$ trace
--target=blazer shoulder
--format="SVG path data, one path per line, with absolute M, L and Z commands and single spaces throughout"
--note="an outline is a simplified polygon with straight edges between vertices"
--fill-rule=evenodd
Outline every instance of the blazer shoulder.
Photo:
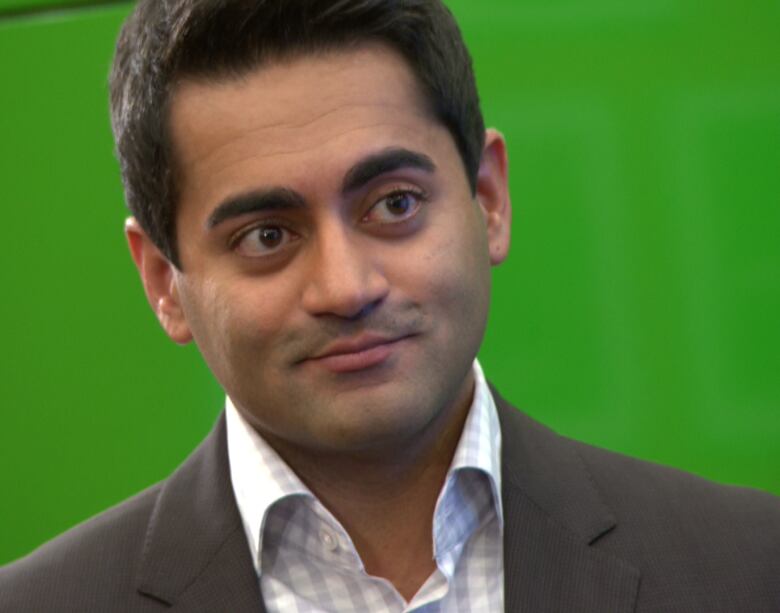
M 718 483 L 682 470 L 614 452 L 563 436 L 509 404 L 491 387 L 499 412 L 505 442 L 502 457 L 505 472 L 540 474 L 548 477 L 554 473 L 556 478 L 552 484 L 549 479 L 520 478 L 526 483 L 530 482 L 536 491 L 558 488 L 558 498 L 576 494 L 577 486 L 583 479 L 590 482 L 604 506 L 614 511 L 617 518 L 638 517 L 659 523 L 695 520 L 701 514 L 722 522 L 745 521 L 765 535 L 780 538 L 780 497 L 752 488 Z
M 636 570 L 640 578 L 636 612 L 745 611 L 766 613 L 780 611 L 780 498 L 751 488 L 721 485 L 689 473 L 588 445 L 559 435 L 508 404 L 495 392 L 502 428 L 502 489 L 515 519 L 507 512 L 508 526 L 523 526 L 518 517 L 528 517 L 532 509 L 540 509 L 550 525 L 568 527 L 566 534 L 608 558 L 616 559 Z M 540 522 L 536 530 L 542 530 L 547 523 Z
M 720 603 L 727 610 L 773 610 L 780 605 L 780 498 L 769 493 L 745 487 L 719 484 L 689 473 L 572 441 L 602 499 L 615 515 L 616 527 L 596 543 L 596 547 L 633 561 L 642 571 L 644 593 L 675 594 L 679 601 Z
M 667 514 L 676 518 L 702 513 L 725 520 L 748 520 L 754 525 L 773 526 L 780 537 L 780 497 L 757 489 L 742 486 L 721 484 L 679 469 L 628 456 L 569 439 L 565 439 L 571 444 L 585 465 L 596 486 L 612 508 L 629 510 L 637 512 L 644 510 L 662 515 Z
M 123 502 L 72 528 L 41 546 L 26 556 L 0 568 L 0 613 L 51 610 L 63 611 L 124 610 L 117 605 L 113 608 L 102 600 L 106 595 L 132 594 L 150 517 L 162 484 L 156 484 Z

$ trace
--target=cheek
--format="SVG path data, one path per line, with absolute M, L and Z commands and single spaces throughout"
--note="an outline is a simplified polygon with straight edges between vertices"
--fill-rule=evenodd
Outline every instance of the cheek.
M 219 381 L 226 387 L 230 388 L 236 376 L 244 369 L 263 361 L 266 349 L 273 345 L 273 335 L 282 328 L 281 319 L 288 309 L 280 304 L 281 297 L 258 286 L 257 279 L 240 281 L 234 279 L 228 283 L 219 283 L 213 280 L 197 284 L 196 288 L 190 287 L 182 301 L 187 319 L 199 350 Z
M 263 353 L 268 347 L 273 345 L 273 337 L 284 329 L 286 320 L 291 310 L 288 297 L 272 285 L 251 278 L 243 281 L 236 281 L 220 292 L 214 303 L 213 316 L 221 336 L 222 351 L 226 354 L 236 354 L 237 359 L 245 357 L 248 352 Z
M 490 261 L 486 227 L 478 208 L 470 201 L 467 206 L 461 207 L 449 222 L 449 227 L 444 231 L 435 255 L 441 262 L 442 274 L 458 286 L 457 290 L 471 295 L 478 294 L 489 288 L 490 276 Z
M 490 265 L 486 233 L 479 218 L 470 209 L 457 223 L 453 223 L 433 241 L 420 269 L 427 271 L 420 283 L 434 305 L 457 327 L 462 327 L 464 334 L 468 330 L 481 330 L 484 326 L 483 320 L 487 317 L 490 287 Z
M 199 282 L 189 282 L 186 291 L 182 292 L 182 305 L 195 342 L 206 361 L 218 377 L 222 369 L 221 365 L 225 360 L 225 355 L 228 351 L 229 326 L 232 319 L 230 302 L 217 283 L 211 281 Z

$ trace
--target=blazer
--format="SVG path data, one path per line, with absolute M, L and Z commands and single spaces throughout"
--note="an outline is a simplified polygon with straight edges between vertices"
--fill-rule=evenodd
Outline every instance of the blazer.
M 513 408 L 495 393 L 502 431 L 502 492 L 505 521 L 505 608 L 507 612 L 660 613 L 780 613 L 780 498 L 749 489 L 718 485 L 679 471 L 626 457 L 561 437 Z M 0 568 L 0 611 L 4 613 L 49 612 L 98 613 L 195 612 L 257 613 L 265 610 L 231 485 L 224 414 L 206 439 L 168 479 L 61 535 L 19 561 Z

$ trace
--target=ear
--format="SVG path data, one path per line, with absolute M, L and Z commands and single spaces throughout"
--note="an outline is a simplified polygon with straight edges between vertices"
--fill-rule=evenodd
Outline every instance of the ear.
M 507 257 L 510 243 L 511 207 L 508 184 L 508 161 L 505 141 L 503 135 L 494 129 L 488 129 L 477 176 L 476 197 L 485 218 L 488 236 L 488 244 L 491 264 L 495 266 L 503 262 Z
M 151 240 L 135 219 L 131 217 L 125 221 L 125 232 L 132 257 L 137 268 L 149 303 L 166 333 L 177 344 L 186 344 L 193 339 L 181 306 L 178 287 L 180 273 Z

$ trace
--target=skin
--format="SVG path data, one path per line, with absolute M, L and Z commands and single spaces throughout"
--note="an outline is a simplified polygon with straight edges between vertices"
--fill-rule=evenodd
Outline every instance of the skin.
M 125 230 L 149 300 L 164 330 L 177 344 L 195 341 L 209 366 L 238 409 L 345 526 L 370 573 L 390 580 L 408 600 L 433 571 L 431 524 L 435 504 L 460 434 L 473 393 L 471 366 L 483 337 L 489 305 L 490 267 L 504 261 L 509 247 L 510 207 L 505 143 L 497 132 L 488 131 L 474 196 L 451 134 L 427 112 L 410 69 L 396 53 L 376 44 L 361 48 L 302 57 L 261 67 L 240 79 L 180 82 L 171 99 L 170 122 L 180 190 L 176 223 L 182 270 L 170 264 L 133 219 Z M 370 156 L 400 148 L 426 157 L 435 169 L 403 166 L 376 176 L 359 188 L 345 192 L 342 185 L 351 168 Z M 297 207 L 274 210 L 245 210 L 214 225 L 208 222 L 223 203 L 276 189 L 295 194 Z M 341 341 L 364 341 L 367 335 L 384 342 L 368 366 L 339 370 L 339 359 L 319 359 Z

